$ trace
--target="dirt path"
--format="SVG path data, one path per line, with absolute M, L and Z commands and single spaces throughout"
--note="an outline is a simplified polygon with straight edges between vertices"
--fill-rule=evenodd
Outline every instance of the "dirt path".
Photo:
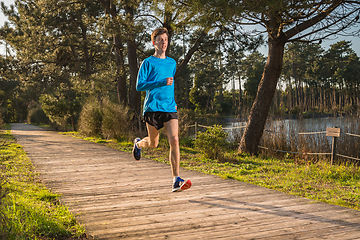
M 105 146 L 43 130 L 35 126 L 23 124 L 12 124 L 12 133 L 23 147 L 34 164 L 45 184 L 55 192 L 63 194 L 61 199 L 85 226 L 89 234 L 97 239 L 256 239 L 360 239 L 360 212 L 342 207 L 321 203 L 233 180 L 226 180 L 216 177 L 182 169 L 181 176 L 194 182 L 192 188 L 186 191 L 178 193 L 171 193 L 172 178 L 169 165 L 143 158 L 139 161 L 135 161 L 130 154 L 118 151 Z

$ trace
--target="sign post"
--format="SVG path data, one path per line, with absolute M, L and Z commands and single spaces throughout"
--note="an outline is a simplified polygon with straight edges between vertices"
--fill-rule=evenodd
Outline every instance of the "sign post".
M 333 128 L 327 127 L 326 136 L 329 136 L 333 138 L 332 140 L 332 144 L 331 161 L 331 166 L 333 163 L 336 159 L 336 141 L 339 136 L 340 138 L 340 128 Z

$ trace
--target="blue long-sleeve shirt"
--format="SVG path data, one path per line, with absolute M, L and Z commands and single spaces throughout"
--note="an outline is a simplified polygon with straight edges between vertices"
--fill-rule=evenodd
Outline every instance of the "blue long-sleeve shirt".
M 155 56 L 150 56 L 143 61 L 140 68 L 138 75 L 136 87 L 136 91 L 146 91 L 146 96 L 144 102 L 143 110 L 143 114 L 146 112 L 176 112 L 176 106 L 174 92 L 174 88 L 175 80 L 172 85 L 166 85 L 166 78 L 170 77 L 174 77 L 176 70 L 176 63 L 174 59 L 167 57 L 164 59 L 153 57 Z

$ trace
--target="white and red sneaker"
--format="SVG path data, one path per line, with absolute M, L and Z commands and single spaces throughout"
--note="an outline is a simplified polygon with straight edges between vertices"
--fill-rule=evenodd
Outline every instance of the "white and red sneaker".
M 192 184 L 190 180 L 184 181 L 186 180 L 184 180 L 179 177 L 177 177 L 174 182 L 173 185 L 172 190 L 173 192 L 182 191 L 186 190 L 190 188 Z

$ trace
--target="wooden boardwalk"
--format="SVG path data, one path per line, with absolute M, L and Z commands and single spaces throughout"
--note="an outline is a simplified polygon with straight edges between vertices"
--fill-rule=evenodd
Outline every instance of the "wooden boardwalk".
M 45 184 L 54 191 L 63 194 L 61 199 L 85 226 L 89 235 L 99 239 L 360 239 L 360 212 L 342 207 L 317 202 L 234 180 L 224 180 L 215 176 L 206 175 L 193 171 L 181 170 L 182 176 L 193 181 L 192 189 L 178 193 L 171 193 L 172 178 L 169 165 L 143 158 L 139 161 L 135 161 L 130 154 L 118 151 L 105 146 L 43 130 L 32 125 L 12 124 L 12 133 L 23 147 L 34 164 Z

